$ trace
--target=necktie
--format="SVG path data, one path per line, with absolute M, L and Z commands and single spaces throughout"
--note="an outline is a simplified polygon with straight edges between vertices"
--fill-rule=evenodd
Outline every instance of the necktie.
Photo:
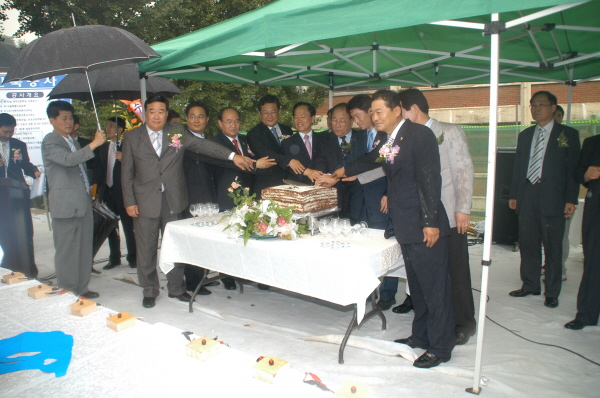
M 86 191 L 89 195 L 90 191 L 89 182 L 86 169 L 85 168 L 84 163 L 80 163 L 79 166 L 81 174 L 83 178 L 84 183 L 86 190 Z M 69 136 L 68 141 L 69 145 L 72 152 L 76 152 L 77 150 L 75 146 L 74 147 L 73 139 Z
M 310 136 L 306 135 L 304 137 L 304 143 L 310 158 L 311 160 L 312 158 L 312 147 L 310 142 L 309 137 Z
M 392 135 L 390 135 L 387 140 L 386 145 L 391 146 L 392 146 L 395 140 L 395 136 L 394 138 Z
M 4 166 L 4 177 L 7 177 L 8 173 L 9 158 L 8 154 L 9 150 L 8 146 L 8 142 L 2 142 L 2 150 L 1 154 L 2 158 L 2 162 L 0 162 L 0 166 Z
M 152 132 L 152 144 L 157 155 L 158 156 L 160 157 L 161 153 L 161 143 L 160 136 L 159 132 Z
M 234 145 L 236 151 L 239 155 L 243 155 L 238 145 L 237 139 L 233 139 L 232 141 Z
M 345 159 L 349 152 L 349 151 L 347 148 L 348 143 L 347 143 L 345 135 L 344 137 L 341 137 L 341 141 L 340 146 L 342 153 L 342 159 Z
M 368 140 L 367 153 L 371 151 L 374 147 L 374 135 L 375 135 L 373 130 L 368 130 Z
M 107 186 L 112 187 L 113 185 L 113 175 L 114 167 L 116 159 L 116 143 L 112 141 L 111 141 L 109 145 L 108 156 L 107 171 L 106 182 Z
M 278 143 L 280 143 L 279 137 L 277 131 L 276 127 L 271 127 L 270 129 L 272 132 L 274 136 Z
M 534 148 L 534 152 L 530 160 L 528 171 L 527 178 L 533 185 L 541 178 L 541 172 L 542 162 L 545 150 L 545 132 L 543 128 L 539 128 L 537 141 Z

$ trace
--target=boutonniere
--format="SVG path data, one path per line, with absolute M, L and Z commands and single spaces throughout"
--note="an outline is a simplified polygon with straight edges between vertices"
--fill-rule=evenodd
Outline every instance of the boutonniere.
M 282 140 L 280 141 L 284 141 L 284 140 L 292 137 L 293 135 L 293 134 L 291 135 L 282 135 L 280 139 Z
M 20 149 L 15 149 L 17 148 L 13 149 L 12 148 L 13 154 L 13 158 L 14 162 L 21 161 L 23 160 L 22 155 Z
M 437 141 L 438 145 L 441 145 L 444 141 L 444 133 L 442 133 L 438 138 L 437 136 Z
M 168 136 L 169 137 L 171 142 L 170 142 L 169 146 L 174 147 L 176 150 L 177 153 L 183 147 L 181 137 L 182 139 L 182 134 L 180 133 L 169 133 Z
M 386 162 L 390 162 L 392 165 L 394 162 L 394 157 L 399 153 L 400 149 L 401 148 L 397 145 L 393 147 L 389 144 L 385 144 L 380 148 L 379 153 L 380 156 L 375 160 L 378 164 L 379 163 L 385 160 Z
M 350 142 L 346 143 L 347 144 L 341 146 L 341 149 L 345 151 L 350 151 L 351 149 L 351 143 Z
M 568 140 L 564 132 L 561 132 L 561 133 L 557 139 L 558 145 L 558 147 L 568 148 L 569 147 Z

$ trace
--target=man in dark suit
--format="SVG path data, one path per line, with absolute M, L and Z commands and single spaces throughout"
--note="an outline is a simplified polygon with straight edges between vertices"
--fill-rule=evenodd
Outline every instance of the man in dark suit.
M 366 146 L 365 131 L 356 131 L 352 130 L 352 119 L 348 112 L 346 103 L 339 103 L 332 110 L 332 132 L 328 134 L 323 138 L 324 147 L 323 154 L 325 155 L 320 158 L 317 165 L 317 169 L 329 173 L 334 171 L 341 167 L 346 163 L 358 158 L 365 154 Z M 318 178 L 317 184 L 323 186 L 336 187 L 338 195 L 338 206 L 340 209 L 340 216 L 346 218 L 350 218 L 350 208 L 352 189 L 355 182 L 353 178 L 346 178 L 342 181 L 338 181 L 329 175 L 325 174 Z
M 124 207 L 121 183 L 121 168 L 122 142 L 121 135 L 125 128 L 125 119 L 118 117 L 108 119 L 105 132 L 109 141 L 105 143 L 96 149 L 96 168 L 94 174 L 98 188 L 97 197 L 105 203 L 109 209 L 119 216 L 122 224 L 126 240 L 127 252 L 126 258 L 131 268 L 136 268 L 136 254 L 135 237 L 132 218 L 128 215 Z M 109 262 L 102 268 L 106 271 L 121 264 L 119 225 L 109 234 L 108 239 L 110 251 Z
M 557 104 L 557 97 L 546 91 L 541 91 L 534 94 L 530 102 L 532 116 L 538 124 L 521 132 L 518 138 L 509 202 L 510 208 L 516 210 L 519 222 L 519 234 L 521 261 L 521 272 L 522 287 L 509 293 L 513 297 L 522 297 L 541 294 L 541 245 L 544 245 L 546 271 L 545 280 L 545 306 L 552 308 L 558 307 L 562 280 L 562 242 L 565 225 L 565 218 L 571 217 L 578 202 L 579 185 L 573 177 L 580 150 L 580 142 L 577 130 L 554 122 L 553 118 Z
M 322 175 L 324 170 L 317 170 L 318 164 L 318 159 L 322 156 L 323 146 L 321 135 L 313 132 L 312 127 L 314 123 L 316 114 L 316 109 L 310 104 L 303 102 L 296 103 L 293 108 L 294 124 L 299 134 L 294 134 L 283 141 L 281 145 L 284 155 L 290 157 L 299 161 L 305 168 L 302 174 L 297 174 L 290 168 L 288 178 L 294 180 L 307 184 L 312 185 L 319 176 Z
M 584 265 L 583 274 L 577 297 L 577 311 L 576 318 L 564 325 L 567 329 L 578 330 L 590 325 L 597 326 L 600 313 L 600 270 L 600 148 L 600 134 L 584 140 L 579 161 L 574 173 L 575 180 L 588 189 L 584 207 L 582 233 L 583 241 Z
M 124 138 L 122 161 L 122 183 L 124 202 L 128 214 L 133 217 L 136 235 L 137 267 L 140 284 L 144 289 L 144 297 L 142 305 L 147 308 L 153 308 L 160 289 L 156 266 L 157 260 L 158 230 L 163 230 L 167 222 L 177 220 L 181 212 L 188 207 L 188 198 L 185 179 L 183 171 L 184 150 L 193 150 L 215 158 L 233 160 L 240 168 L 253 169 L 253 161 L 248 158 L 238 155 L 215 143 L 197 138 L 178 124 L 167 124 L 168 102 L 163 96 L 154 96 L 147 99 L 145 105 L 146 124 L 128 132 Z M 183 279 L 183 266 L 178 265 L 167 274 L 169 296 L 184 301 L 188 301 L 192 298 L 186 291 Z
M 36 179 L 40 177 L 41 173 L 30 161 L 26 144 L 23 142 L 13 137 L 16 125 L 16 119 L 11 115 L 7 113 L 0 113 L 0 178 L 9 178 L 25 184 L 25 180 L 23 174 Z M 24 272 L 29 277 L 37 277 L 38 271 L 33 256 L 31 264 L 20 264 L 24 268 L 12 270 Z M 33 254 L 33 226 L 30 212 L 28 211 L 25 216 L 28 217 L 27 228 L 28 243 L 30 252 Z M 29 210 L 30 204 L 30 198 L 27 196 L 21 199 L 26 202 L 25 207 Z
M 295 174 L 302 174 L 304 167 L 299 161 L 284 155 L 281 146 L 281 141 L 286 138 L 292 135 L 292 130 L 287 126 L 278 123 L 279 119 L 280 105 L 278 97 L 271 95 L 266 95 L 259 100 L 258 107 L 258 112 L 261 122 L 254 127 L 248 132 L 247 137 L 248 143 L 251 150 L 257 158 L 267 157 L 275 160 L 278 167 L 274 167 L 267 169 L 258 170 L 255 176 L 253 192 L 257 195 L 257 199 L 261 199 L 261 193 L 262 189 L 283 184 L 283 179 L 288 178 L 288 166 Z
M 79 143 L 71 138 L 70 134 L 73 128 L 73 115 L 74 109 L 71 104 L 64 101 L 54 101 L 48 105 L 47 114 L 54 131 L 45 136 L 42 143 L 42 156 L 49 187 L 49 202 L 52 219 L 52 227 L 55 250 L 54 260 L 58 287 L 89 298 L 98 298 L 99 294 L 88 290 L 92 265 L 93 235 L 93 219 L 89 183 L 84 163 L 94 157 L 94 150 L 107 141 L 104 131 L 97 131 L 94 140 L 84 148 L 80 148 Z
M 413 301 L 415 316 L 410 337 L 396 340 L 396 342 L 428 350 L 413 363 L 415 367 L 429 368 L 450 360 L 454 342 L 454 323 L 448 257 L 448 238 L 450 231 L 448 220 L 441 199 L 440 157 L 435 136 L 429 128 L 403 119 L 398 93 L 388 90 L 379 90 L 373 96 L 372 115 L 378 130 L 386 132 L 390 138 L 385 142 L 380 142 L 376 148 L 358 160 L 348 163 L 332 175 L 337 178 L 347 175 L 353 176 L 382 164 L 388 180 L 388 202 L 396 238 L 401 247 Z M 380 155 L 385 150 L 396 152 L 386 156 Z

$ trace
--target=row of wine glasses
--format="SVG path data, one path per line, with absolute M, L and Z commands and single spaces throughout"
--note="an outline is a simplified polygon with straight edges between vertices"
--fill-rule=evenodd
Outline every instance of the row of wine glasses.
M 190 212 L 196 221 L 199 217 L 200 219 L 199 221 L 192 224 L 194 226 L 198 226 L 202 227 L 207 226 L 213 226 L 219 223 L 213 217 L 219 213 L 219 207 L 217 203 L 199 203 L 190 205 Z

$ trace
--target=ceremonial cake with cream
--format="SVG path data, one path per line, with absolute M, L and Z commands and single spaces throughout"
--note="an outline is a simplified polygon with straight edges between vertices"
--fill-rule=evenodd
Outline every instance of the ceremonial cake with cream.
M 337 206 L 337 190 L 334 188 L 329 188 L 317 186 L 307 186 L 281 185 L 268 188 L 262 190 L 262 199 L 270 199 L 276 202 L 281 206 L 294 206 L 294 213 L 312 213 L 332 208 Z

